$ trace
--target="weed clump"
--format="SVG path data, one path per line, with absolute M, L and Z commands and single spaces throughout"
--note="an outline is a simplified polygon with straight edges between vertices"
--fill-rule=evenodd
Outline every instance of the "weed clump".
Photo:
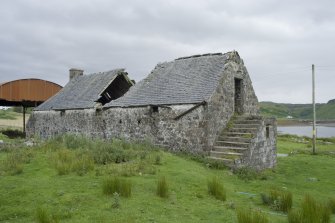
M 237 210 L 237 215 L 238 223 L 268 223 L 269 221 L 267 217 L 264 213 L 259 210 L 252 210 L 241 209 Z
M 102 187 L 103 193 L 107 195 L 112 195 L 115 193 L 117 193 L 123 197 L 129 197 L 131 196 L 132 186 L 131 182 L 128 180 L 123 179 L 116 177 L 113 178 L 109 177 L 103 180 Z
M 293 197 L 291 192 L 282 190 L 275 188 L 274 188 L 270 190 L 269 195 L 263 194 L 262 192 L 261 197 L 263 204 L 271 206 L 270 207 L 270 208 L 276 211 L 281 211 L 287 213 L 292 207 Z
M 165 177 L 161 177 L 158 181 L 157 183 L 157 187 L 156 192 L 157 196 L 164 198 L 167 198 L 168 196 L 168 185 Z
M 113 195 L 113 199 L 112 208 L 119 208 L 120 206 L 120 195 L 116 192 L 114 192 Z
M 223 186 L 220 182 L 218 177 L 213 177 L 212 179 L 207 182 L 208 192 L 209 194 L 213 196 L 217 199 L 223 201 L 227 200 L 226 199 L 226 192 Z
M 254 169 L 247 167 L 240 167 L 242 168 L 238 168 L 234 170 L 234 172 L 238 177 L 239 178 L 247 182 L 248 181 L 250 181 L 256 179 L 258 176 L 258 172 Z

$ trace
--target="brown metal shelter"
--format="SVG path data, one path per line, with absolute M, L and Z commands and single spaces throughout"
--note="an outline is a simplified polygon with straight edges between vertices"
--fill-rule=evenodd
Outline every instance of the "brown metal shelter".
M 25 131 L 25 113 L 27 107 L 35 107 L 39 105 L 54 95 L 63 88 L 61 86 L 52 82 L 46 80 L 38 79 L 30 78 L 32 79 L 23 79 L 15 80 L 3 83 L 0 83 L 0 106 L 23 106 L 23 131 Z

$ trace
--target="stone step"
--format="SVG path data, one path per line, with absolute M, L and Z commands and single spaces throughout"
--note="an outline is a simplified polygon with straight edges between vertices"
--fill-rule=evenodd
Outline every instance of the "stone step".
M 229 141 L 226 140 L 222 141 L 216 141 L 216 145 L 220 146 L 224 146 L 239 147 L 246 147 L 246 149 L 249 145 L 249 143 L 247 142 L 230 141 Z
M 254 137 L 254 134 L 253 133 L 239 132 L 227 131 L 229 132 L 223 132 L 221 136 L 222 137 L 227 137 L 231 136 L 238 137 L 245 137 L 246 139 L 250 139 Z
M 257 128 L 261 125 L 259 124 L 246 124 L 234 123 L 233 127 L 236 128 Z
M 231 132 L 235 132 L 248 133 L 253 133 L 258 130 L 256 129 L 258 128 L 240 128 L 234 127 L 230 129 Z
M 259 120 L 237 120 L 232 123 L 236 124 L 261 124 L 261 121 Z
M 242 156 L 243 154 L 244 153 L 233 152 L 229 152 L 213 151 L 213 149 L 210 153 L 211 157 L 215 156 L 213 157 L 225 158 L 225 156 Z
M 215 146 L 212 148 L 216 151 L 221 151 L 221 152 L 233 150 L 234 151 L 244 151 L 248 149 L 248 148 L 239 147 L 223 146 Z
M 234 119 L 234 121 L 258 121 L 262 120 L 262 117 L 260 116 L 245 116 L 241 115 L 243 116 L 239 116 Z
M 226 164 L 234 164 L 234 160 L 233 159 L 229 159 L 225 158 L 215 157 L 210 156 L 206 158 L 218 161 L 221 161 Z
M 218 141 L 225 141 L 225 140 L 229 141 L 240 142 L 244 142 L 249 143 L 251 140 L 251 138 L 246 138 L 238 136 L 228 136 L 222 137 L 224 136 L 219 136 L 218 139 Z

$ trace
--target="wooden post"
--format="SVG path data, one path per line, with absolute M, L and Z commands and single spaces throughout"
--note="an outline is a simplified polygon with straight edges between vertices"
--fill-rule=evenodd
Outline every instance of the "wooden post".
M 315 154 L 316 154 L 316 117 L 315 100 L 315 68 L 313 63 L 312 66 L 312 93 L 313 109 L 313 149 L 312 153 Z

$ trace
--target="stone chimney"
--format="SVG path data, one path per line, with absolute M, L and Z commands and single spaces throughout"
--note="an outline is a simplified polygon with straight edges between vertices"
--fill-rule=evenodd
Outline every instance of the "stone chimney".
M 72 67 L 69 71 L 69 77 L 70 81 L 74 78 L 80 76 L 82 76 L 84 71 L 84 70 L 73 68 Z

